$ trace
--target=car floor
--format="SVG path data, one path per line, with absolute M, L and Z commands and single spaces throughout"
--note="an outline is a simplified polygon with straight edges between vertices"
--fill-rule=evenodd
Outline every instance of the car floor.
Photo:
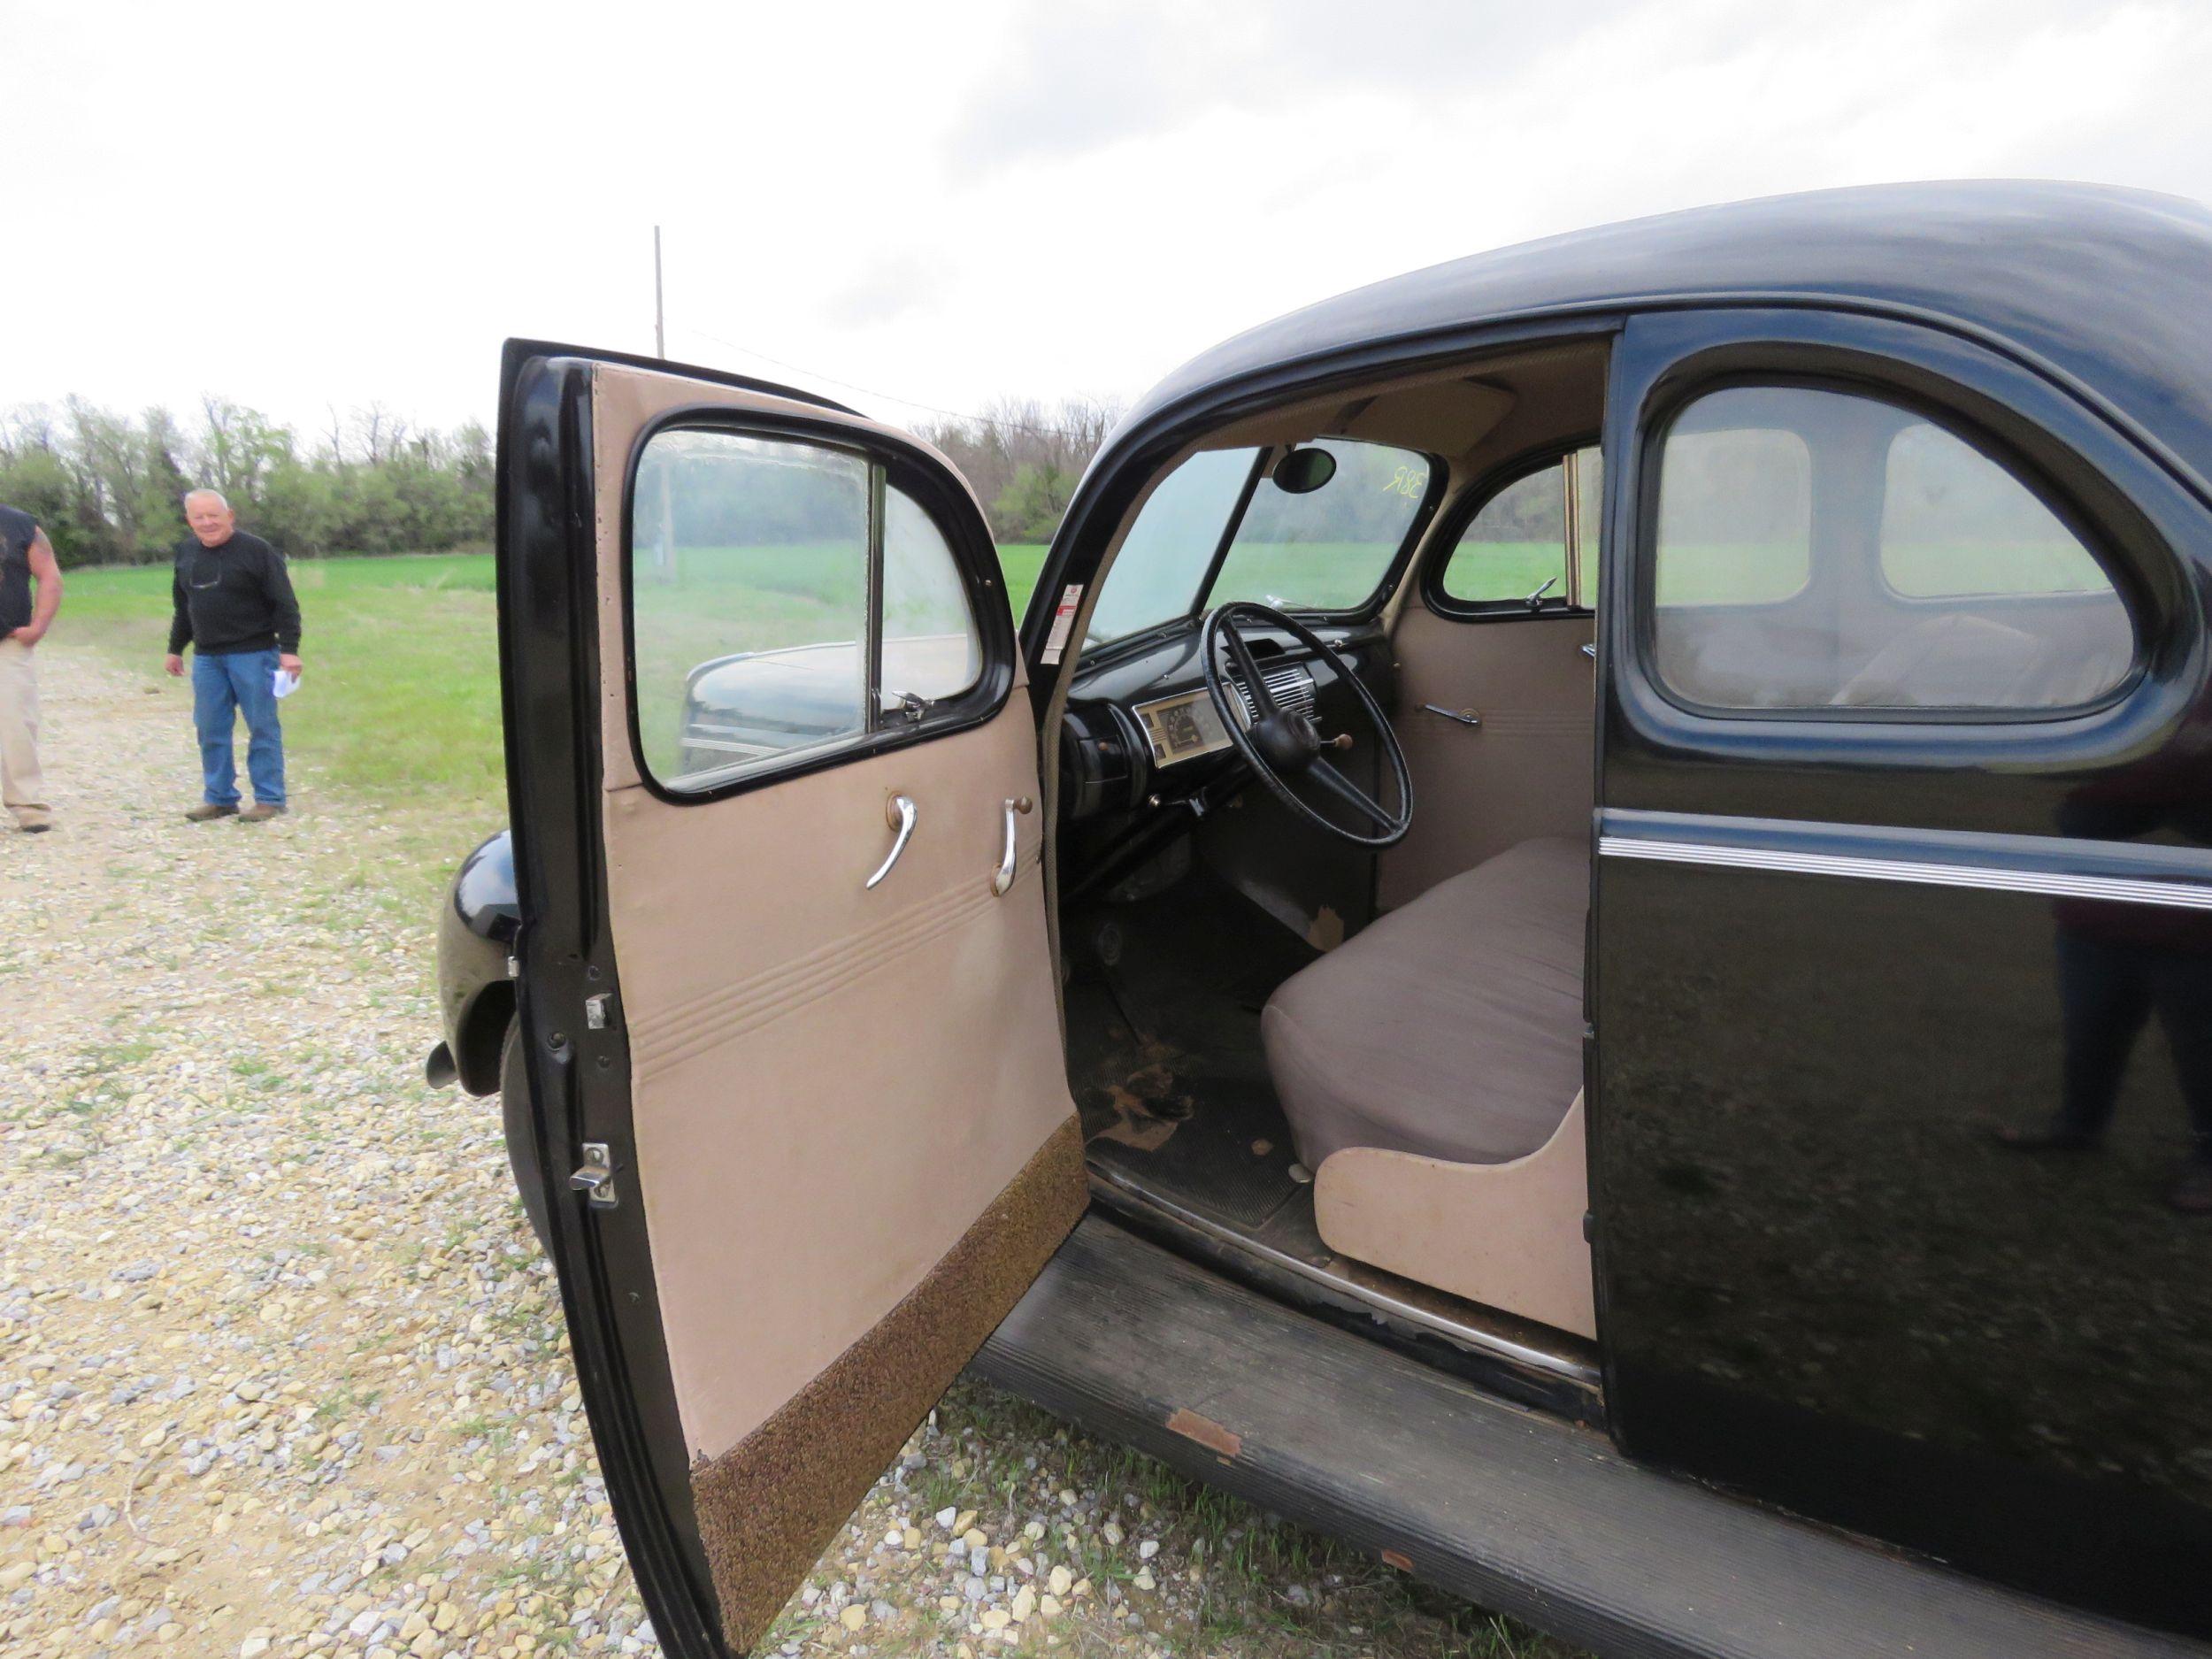
M 1133 902 L 1087 906 L 1067 937 L 1072 967 L 1066 994 L 1071 1076 L 1092 1162 L 1148 1193 L 1245 1233 L 1260 1229 L 1310 1191 L 1290 1175 L 1296 1152 L 1264 1064 L 1259 1012 L 1276 987 L 1319 954 L 1202 866 L 1164 892 Z

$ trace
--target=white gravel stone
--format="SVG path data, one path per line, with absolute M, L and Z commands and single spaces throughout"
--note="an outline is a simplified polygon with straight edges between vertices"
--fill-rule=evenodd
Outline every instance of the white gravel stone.
M 497 806 L 425 818 L 339 794 L 295 760 L 296 810 L 268 826 L 185 825 L 177 815 L 197 795 L 186 687 L 72 644 L 69 606 L 42 649 L 42 748 L 59 828 L 39 838 L 0 836 L 0 1168 L 12 1201 L 0 1250 L 0 1652 L 44 1656 L 137 1652 L 268 1659 L 461 1659 L 659 1652 L 609 1513 L 551 1276 L 513 1196 L 497 1102 L 425 1086 L 420 1062 L 437 1036 L 431 884 L 412 874 L 424 841 L 458 856 L 499 821 Z M 950 1426 L 1004 1402 L 969 1383 L 902 1449 L 759 1651 L 959 1655 L 1043 1647 L 1090 1655 L 1174 1652 L 1205 1609 L 1172 1553 L 1196 1543 L 1181 1508 L 1085 1472 L 1088 1444 L 1025 1416 L 1019 1429 Z M 1206 1647 L 1219 1659 L 1288 1652 L 1271 1620 L 1283 1602 L 1210 1568 L 1204 1594 L 1252 1597 L 1269 1617 Z M 1341 1637 L 1325 1604 L 1310 1615 L 1312 1651 L 1423 1653 L 1446 1646 L 1433 1620 L 1394 1645 Z M 1121 1545 L 1141 1529 L 1141 1619 L 1111 1579 L 1080 1577 Z M 313 697 L 288 706 L 288 721 L 315 719 Z

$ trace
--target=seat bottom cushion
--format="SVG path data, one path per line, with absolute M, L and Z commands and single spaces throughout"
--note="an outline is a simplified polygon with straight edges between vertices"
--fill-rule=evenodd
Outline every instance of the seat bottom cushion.
M 1459 1162 L 1502 1163 L 1530 1155 L 1550 1139 L 1581 1088 L 1584 934 L 1589 879 L 1586 842 L 1547 837 L 1520 843 L 1390 913 L 1279 987 L 1265 1008 L 1262 1026 L 1268 1063 L 1302 1162 L 1313 1170 L 1342 1147 L 1377 1147 Z

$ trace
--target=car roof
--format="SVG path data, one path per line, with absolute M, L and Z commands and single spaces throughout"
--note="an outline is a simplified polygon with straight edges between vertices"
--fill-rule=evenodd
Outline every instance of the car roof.
M 1840 303 L 1940 323 L 2030 361 L 2103 405 L 2206 493 L 2212 476 L 2212 330 L 2204 315 L 2212 285 L 2212 211 L 2182 197 L 2093 185 L 2024 181 L 1965 181 L 1872 186 L 1771 197 L 1636 219 L 1493 250 L 1392 278 L 1294 311 L 1235 336 L 1183 365 L 1141 398 L 1121 429 L 1131 436 L 1177 405 L 1259 373 L 1363 344 L 1438 335 L 1547 314 L 1674 305 L 1701 301 Z

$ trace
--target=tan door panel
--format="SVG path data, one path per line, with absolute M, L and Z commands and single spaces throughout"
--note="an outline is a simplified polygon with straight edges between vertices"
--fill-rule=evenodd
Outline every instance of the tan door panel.
M 1381 855 L 1379 897 L 1385 910 L 1402 905 L 1440 882 L 1525 841 L 1540 836 L 1586 836 L 1593 808 L 1594 723 L 1594 663 L 1582 649 L 1594 635 L 1588 618 L 1554 618 L 1473 623 L 1445 618 L 1417 603 L 1407 606 L 1392 640 L 1401 670 L 1395 727 L 1406 755 L 1418 808 L 1406 839 Z M 1431 703 L 1479 718 L 1474 727 L 1426 710 Z
M 1085 1203 L 1081 1148 L 1060 1045 L 1040 872 L 1041 818 L 1018 816 L 1018 878 L 1003 895 L 994 893 L 1009 801 L 1038 795 L 1035 733 L 1020 688 L 983 725 L 703 802 L 672 802 L 639 781 L 625 706 L 621 490 L 634 434 L 671 406 L 718 403 L 824 422 L 824 411 L 667 374 L 602 364 L 595 370 L 605 891 L 629 1045 L 636 1177 L 699 1527 L 731 1644 L 750 1646 L 935 1399 L 1027 1286 Z M 902 795 L 916 808 L 912 840 L 879 887 L 863 886 L 892 848 L 886 803 Z M 844 422 L 861 442 L 882 429 Z

